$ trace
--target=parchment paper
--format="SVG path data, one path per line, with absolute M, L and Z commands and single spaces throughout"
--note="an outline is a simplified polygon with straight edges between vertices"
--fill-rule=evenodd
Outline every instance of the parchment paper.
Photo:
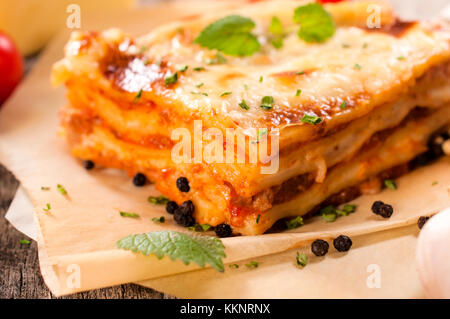
M 170 219 L 160 226 L 152 222 L 151 218 L 165 215 L 163 207 L 156 207 L 146 201 L 147 195 L 155 195 L 154 187 L 135 188 L 128 177 L 119 172 L 108 170 L 85 171 L 77 160 L 71 157 L 65 144 L 56 134 L 58 107 L 65 103 L 64 88 L 52 89 L 48 81 L 51 64 L 62 56 L 62 47 L 67 39 L 67 32 L 53 42 L 32 72 L 0 113 L 0 160 L 18 177 L 34 205 L 41 269 L 44 279 L 52 292 L 58 295 L 129 282 L 154 279 L 143 283 L 159 290 L 187 297 L 338 297 L 349 296 L 360 297 L 378 294 L 368 293 L 366 282 L 354 274 L 371 263 L 386 263 L 384 267 L 397 275 L 388 280 L 398 288 L 385 290 L 384 296 L 400 296 L 399 289 L 403 294 L 420 295 L 417 278 L 412 268 L 415 227 L 379 232 L 414 224 L 419 216 L 433 214 L 450 205 L 449 191 L 450 179 L 450 162 L 448 158 L 428 167 L 416 171 L 398 180 L 398 191 L 389 190 L 375 196 L 360 197 L 354 202 L 358 207 L 357 213 L 339 219 L 334 223 L 327 223 L 315 217 L 295 231 L 251 237 L 237 237 L 224 239 L 228 263 L 257 258 L 262 264 L 257 270 L 251 271 L 242 268 L 220 274 L 211 269 L 199 270 L 196 265 L 186 266 L 180 262 L 174 262 L 166 258 L 159 260 L 152 256 L 147 257 L 116 249 L 113 243 L 126 235 L 163 229 L 183 230 Z M 87 21 L 84 25 L 91 29 L 101 29 L 108 26 L 118 26 L 135 35 L 143 34 L 159 23 L 198 11 L 198 5 L 185 6 L 174 4 L 126 13 L 118 16 Z M 306 251 L 308 243 L 317 238 L 329 239 L 344 234 L 357 238 L 355 246 L 348 254 L 330 254 L 323 258 L 313 258 L 305 269 L 296 269 L 293 247 L 301 247 Z M 369 211 L 374 199 L 394 204 L 395 213 L 390 220 L 382 220 Z M 80 270 L 81 285 L 75 287 L 70 284 L 74 266 Z M 136 219 L 119 217 L 119 210 L 138 212 L 142 218 Z M 231 288 L 220 290 L 210 288 L 211 280 L 216 280 Z M 55 190 L 58 183 L 64 185 L 70 196 L 64 197 Z M 203 10 L 213 9 L 210 1 L 201 4 Z M 50 212 L 42 211 L 48 202 L 52 208 Z M 51 187 L 51 191 L 41 191 L 42 185 Z M 338 288 L 342 283 L 347 289 L 345 294 Z M 301 291 L 292 284 L 301 282 Z M 213 6 L 230 6 L 221 2 Z M 281 292 L 275 292 L 274 287 L 279 287 Z

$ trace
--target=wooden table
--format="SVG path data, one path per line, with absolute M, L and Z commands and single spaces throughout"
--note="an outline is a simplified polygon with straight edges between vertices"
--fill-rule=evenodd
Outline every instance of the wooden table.
M 0 288 L 0 298 L 56 298 L 48 289 L 45 284 L 41 275 L 38 261 L 37 244 L 15 229 L 4 217 L 18 187 L 19 183 L 9 171 L 4 166 L 0 165 Z M 80 293 L 63 297 L 62 298 L 76 299 L 107 298 L 141 298 L 154 299 L 173 298 L 171 296 L 146 288 L 133 284 L 128 284 L 119 286 Z M 30 245 L 19 244 L 20 239 L 27 239 L 31 241 Z

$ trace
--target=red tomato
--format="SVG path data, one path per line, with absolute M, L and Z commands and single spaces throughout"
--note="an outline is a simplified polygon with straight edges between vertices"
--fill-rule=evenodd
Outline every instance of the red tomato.
M 18 50 L 10 38 L 4 33 L 0 32 L 0 105 L 7 99 L 21 79 L 23 74 L 24 68 L 23 61 L 20 54 Z

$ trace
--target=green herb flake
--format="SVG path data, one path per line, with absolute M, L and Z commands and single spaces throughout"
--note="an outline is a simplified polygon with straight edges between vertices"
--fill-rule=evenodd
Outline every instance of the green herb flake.
M 188 70 L 187 69 L 190 67 L 187 65 L 184 66 L 179 69 L 180 72 L 184 72 Z
M 45 205 L 47 206 L 42 209 L 46 212 L 50 211 L 51 207 L 52 206 L 48 203 Z
M 251 19 L 237 15 L 230 15 L 217 21 L 216 21 L 206 27 L 194 41 L 196 43 L 204 47 L 211 49 L 216 49 L 219 51 L 232 56 L 249 56 L 260 50 L 260 44 L 255 35 L 250 32 L 255 28 L 255 24 Z
M 188 227 L 188 230 L 198 232 L 205 232 L 211 229 L 212 227 L 211 225 L 207 224 L 196 224 L 193 226 Z
M 178 79 L 178 72 L 176 72 L 170 75 L 167 75 L 164 80 L 164 85 L 167 86 L 172 85 L 176 83 L 177 83 Z
M 295 74 L 297 75 L 301 75 L 305 74 L 305 71 L 300 71 Z
M 239 265 L 237 264 L 231 264 L 230 263 L 229 268 L 234 269 L 238 269 L 239 267 Z
M 260 76 L 259 81 L 261 84 L 263 81 L 263 76 Z
M 356 211 L 356 205 L 352 204 L 345 204 L 343 208 L 343 212 L 344 211 L 347 213 L 352 213 Z
M 120 214 L 120 216 L 124 217 L 135 218 L 139 218 L 140 216 L 139 214 L 127 212 L 121 211 L 119 212 Z
M 49 188 L 51 187 L 41 186 L 41 190 L 44 191 L 48 191 L 51 189 Z
M 143 91 L 144 90 L 140 89 L 134 98 L 133 101 L 134 102 L 138 101 L 141 97 L 143 92 Z
M 432 186 L 434 186 L 438 184 L 438 181 L 434 181 L 432 184 Z
M 68 194 L 66 189 L 61 184 L 57 184 L 57 189 L 62 195 L 66 195 Z
M 228 91 L 227 91 L 222 93 L 221 92 L 220 97 L 223 97 L 228 95 L 231 95 L 233 93 Z
M 355 71 L 356 70 L 361 70 L 362 67 L 360 66 L 362 65 L 356 64 L 354 66 Z
M 247 84 L 244 84 L 244 89 L 247 91 L 249 88 Z
M 364 43 L 363 45 L 363 49 L 364 49 L 368 48 L 369 44 L 368 43 Z
M 198 87 L 196 88 L 200 88 L 205 84 L 202 82 L 200 83 L 194 86 Z
M 337 220 L 338 215 L 335 208 L 333 206 L 329 205 L 322 209 L 321 209 L 319 213 L 323 219 L 327 222 L 333 222 Z
M 206 70 L 205 67 L 196 67 L 192 69 L 197 72 L 205 71 Z
M 302 91 L 301 89 L 297 89 L 295 97 L 296 96 L 297 97 L 301 95 Z
M 207 59 L 205 62 L 210 65 L 226 64 L 227 63 L 227 59 L 222 55 L 223 54 L 217 53 L 214 58 L 210 59 Z
M 207 97 L 208 95 L 208 93 L 202 92 L 195 92 L 194 91 L 190 92 L 191 94 L 196 95 L 202 95 Z
M 388 189 L 396 190 L 397 188 L 397 186 L 394 180 L 389 179 L 385 179 L 387 180 L 384 180 L 384 183 L 385 187 L 390 188 Z
M 341 110 L 347 109 L 345 108 L 348 106 L 348 102 L 347 101 L 343 101 L 340 105 L 341 106 L 339 106 Z
M 311 3 L 306 5 L 296 8 L 294 14 L 294 21 L 300 25 L 300 29 L 298 32 L 298 36 L 303 40 L 309 43 L 323 43 L 335 34 L 335 27 L 333 19 L 329 13 L 318 3 Z
M 245 264 L 246 267 L 252 269 L 254 269 L 258 267 L 259 266 L 259 262 L 253 261 L 251 261 L 247 264 Z
M 156 217 L 152 218 L 152 221 L 155 223 L 164 223 L 165 221 L 165 217 L 163 216 L 159 217 Z
M 407 59 L 403 56 L 399 56 L 398 58 L 397 56 L 397 60 L 401 61 Z
M 246 102 L 245 100 L 242 100 L 240 104 L 239 102 L 239 105 L 242 109 L 247 110 L 251 109 L 250 108 Z
M 31 243 L 31 241 L 23 239 L 19 240 L 19 243 L 25 245 L 30 245 Z
M 260 219 L 261 215 L 259 213 L 256 219 L 256 224 L 259 224 Z
M 297 252 L 296 261 L 298 266 L 305 267 L 307 265 L 308 261 L 308 257 L 305 253 L 301 253 Z
M 161 195 L 159 196 L 149 196 L 148 198 L 148 202 L 149 202 L 156 205 L 164 205 L 168 203 L 169 201 L 170 200 L 166 197 Z
M 197 236 L 189 234 L 172 231 L 159 231 L 147 233 L 132 235 L 120 239 L 116 244 L 117 248 L 128 250 L 135 252 L 139 252 L 147 256 L 153 253 L 160 260 L 166 255 L 173 260 L 179 259 L 187 265 L 193 262 L 203 268 L 207 263 L 220 272 L 224 272 L 224 267 L 222 258 L 226 257 L 225 248 L 221 240 L 215 237 L 209 236 Z
M 274 98 L 271 96 L 264 96 L 261 101 L 261 103 L 260 107 L 263 109 L 267 110 L 271 110 L 273 106 L 274 102 Z
M 297 228 L 305 224 L 304 223 L 302 216 L 298 216 L 294 218 L 285 222 L 287 229 L 289 230 Z
M 306 114 L 304 114 L 304 115 L 301 120 L 301 121 L 305 123 L 310 124 L 316 125 L 322 122 L 322 118 L 321 118 L 317 116 Z

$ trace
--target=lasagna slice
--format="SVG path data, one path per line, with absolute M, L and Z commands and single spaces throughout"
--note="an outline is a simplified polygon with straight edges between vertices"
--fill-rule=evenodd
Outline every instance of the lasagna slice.
M 367 25 L 370 17 L 367 8 L 375 2 L 345 2 L 313 7 L 333 20 L 332 31 L 326 39 L 299 37 L 300 29 L 304 34 L 309 23 L 292 19 L 297 9 L 312 5 L 301 1 L 262 1 L 212 16 L 198 16 L 155 29 L 150 34 L 135 39 L 116 29 L 99 32 L 74 32 L 66 46 L 65 57 L 54 65 L 52 77 L 55 84 L 64 83 L 67 88 L 68 104 L 60 109 L 61 126 L 74 156 L 101 166 L 121 169 L 132 175 L 142 173 L 166 196 L 180 205 L 191 200 L 195 207 L 193 215 L 196 223 L 213 225 L 228 224 L 235 234 L 252 235 L 265 233 L 277 220 L 315 212 L 326 205 L 339 205 L 362 194 L 380 190 L 381 180 L 406 173 L 411 167 L 411 162 L 422 154 L 429 154 L 429 140 L 448 129 L 450 121 L 450 29 L 447 21 L 419 22 L 404 22 L 397 19 L 389 6 L 376 2 L 381 10 L 377 26 Z M 243 34 L 251 40 L 233 43 L 237 54 L 224 54 L 220 37 L 212 41 L 216 48 L 207 47 L 197 39 L 204 31 L 221 27 L 227 17 L 236 23 L 228 23 L 226 36 Z M 255 52 L 240 54 L 255 45 Z M 313 30 L 315 37 L 324 34 Z M 180 187 L 180 176 L 185 183 Z

